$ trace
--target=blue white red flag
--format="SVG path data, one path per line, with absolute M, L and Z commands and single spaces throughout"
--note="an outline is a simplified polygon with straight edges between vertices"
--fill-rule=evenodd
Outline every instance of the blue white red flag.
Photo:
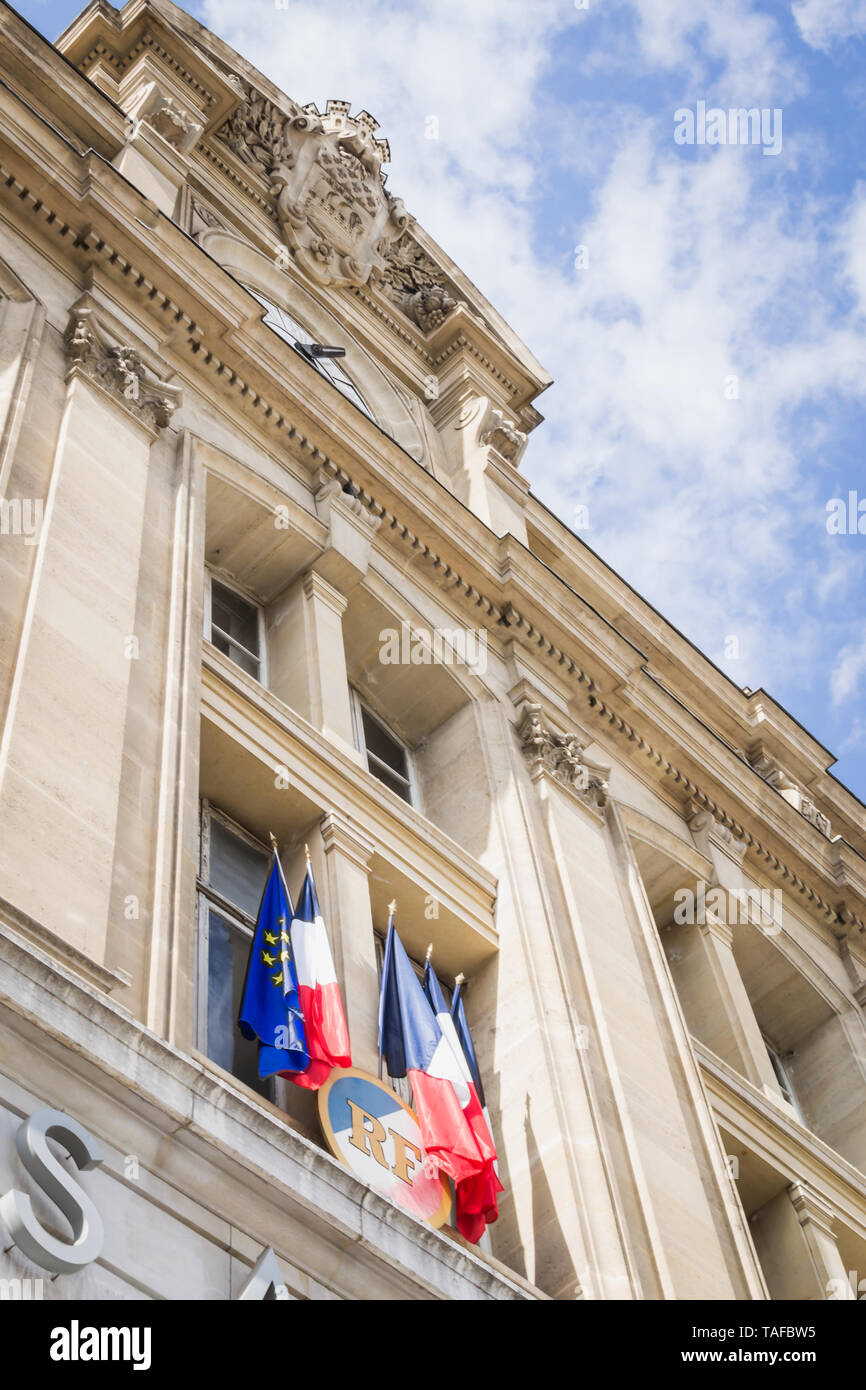
M 348 1030 L 327 934 L 318 901 L 311 866 L 308 859 L 304 882 L 291 925 L 291 936 L 300 1000 L 310 1061 L 308 1069 L 290 1077 L 298 1086 L 313 1090 L 318 1089 L 328 1077 L 333 1067 L 350 1067 L 352 1063 Z
M 455 986 L 455 996 L 472 1060 L 457 1029 L 452 1012 L 448 1012 L 438 979 L 428 959 L 425 965 L 424 989 L 442 1031 L 449 1040 L 461 1064 L 464 1077 L 470 1087 L 471 1103 L 465 1110 L 485 1162 L 480 1173 L 455 1188 L 458 1227 L 467 1239 L 477 1243 L 487 1226 L 498 1218 L 498 1193 L 503 1189 L 498 1177 L 497 1156 L 489 1113 L 484 1103 L 475 1055 L 459 991 L 460 985 Z
M 458 1226 L 468 1240 L 478 1241 L 488 1219 L 495 1219 L 495 1197 L 501 1187 L 492 1168 L 496 1157 L 465 1060 L 442 1028 L 389 917 L 381 990 L 379 1026 L 380 1052 L 392 1077 L 408 1076 L 412 1085 L 413 1101 L 426 1153 L 437 1169 L 453 1177 L 455 1184 Z
M 259 1039 L 258 1068 L 260 1077 L 265 1078 L 274 1074 L 289 1075 L 306 1070 L 310 1060 L 299 997 L 289 927 L 293 910 L 276 852 L 262 898 L 248 964 L 239 1017 L 239 1029 L 248 1040 Z
M 457 1035 L 471 1072 L 482 1107 L 486 1110 L 486 1102 L 479 1068 L 462 997 L 463 977 L 458 975 L 452 997 L 451 1015 Z

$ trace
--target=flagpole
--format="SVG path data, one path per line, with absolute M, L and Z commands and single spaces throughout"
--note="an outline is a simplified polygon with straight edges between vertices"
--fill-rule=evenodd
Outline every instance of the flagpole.
M 378 1075 L 380 1082 L 383 1078 L 383 1067 L 381 1025 L 381 1005 L 380 1008 L 380 1023 L 378 1037 Z M 397 905 L 396 900 L 392 900 L 388 908 L 389 914 L 387 931 L 386 932 L 386 947 Z M 384 965 L 385 963 L 383 959 L 383 974 L 382 987 L 384 987 Z

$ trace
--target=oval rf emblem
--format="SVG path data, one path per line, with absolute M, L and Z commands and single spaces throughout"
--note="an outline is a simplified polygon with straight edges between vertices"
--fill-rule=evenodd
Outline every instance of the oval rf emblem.
M 330 1077 L 318 1091 L 318 1112 L 323 1135 L 332 1153 L 360 1179 L 417 1217 L 438 1228 L 449 1218 L 451 1202 L 449 1185 L 444 1177 L 431 1175 L 423 1151 L 419 1126 L 415 1114 L 385 1082 L 359 1068 L 333 1069 Z

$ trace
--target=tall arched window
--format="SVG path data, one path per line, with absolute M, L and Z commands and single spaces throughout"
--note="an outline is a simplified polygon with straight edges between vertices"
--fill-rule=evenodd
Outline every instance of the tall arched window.
M 273 303 L 257 290 L 247 285 L 248 290 L 265 308 L 264 322 L 297 351 L 322 375 L 332 382 L 343 395 L 366 414 L 369 418 L 374 419 L 371 410 L 353 382 L 342 366 L 338 358 L 317 356 L 311 349 L 315 339 L 286 311 Z

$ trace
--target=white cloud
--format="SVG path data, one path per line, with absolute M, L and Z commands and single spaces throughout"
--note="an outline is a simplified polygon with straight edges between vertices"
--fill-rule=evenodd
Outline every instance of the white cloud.
M 690 5 L 678 0 L 618 0 L 619 6 L 634 10 L 642 56 L 652 65 L 669 70 L 678 69 L 691 85 L 707 82 L 712 75 L 713 86 L 724 102 L 735 105 L 773 104 L 783 82 L 789 98 L 800 85 L 793 64 L 786 54 L 776 19 L 754 7 L 749 0 L 730 0 L 725 4 Z
M 859 182 L 856 187 L 847 218 L 843 222 L 839 240 L 841 250 L 846 262 L 846 278 L 857 297 L 860 314 L 866 315 L 866 184 Z
M 866 675 L 866 637 L 859 642 L 848 644 L 839 652 L 832 671 L 830 684 L 834 704 L 838 705 L 843 703 L 856 693 L 861 681 Z
M 533 437 L 524 467 L 539 495 L 569 523 L 576 502 L 590 503 L 589 543 L 717 661 L 727 635 L 740 637 L 741 660 L 726 666 L 739 684 L 771 685 L 792 672 L 826 679 L 803 655 L 823 641 L 815 594 L 839 588 L 828 576 L 823 497 L 815 496 L 809 473 L 811 440 L 794 412 L 832 390 L 864 391 L 866 350 L 830 299 L 843 274 L 866 296 L 866 267 L 856 247 L 866 225 L 866 198 L 854 203 L 832 256 L 826 250 L 820 203 L 799 212 L 779 165 L 752 149 L 726 148 L 685 159 L 672 143 L 673 113 L 648 118 L 630 98 L 592 104 L 583 127 L 579 73 L 572 91 L 547 89 L 547 69 L 565 32 L 580 61 L 599 66 L 601 6 L 580 13 L 557 0 L 536 0 L 527 25 L 524 0 L 360 1 L 334 14 L 311 0 L 299 0 L 267 17 L 238 0 L 207 0 L 205 22 L 301 102 L 342 96 L 372 111 L 392 145 L 391 187 L 507 318 L 558 380 L 539 404 L 548 421 Z M 694 10 L 674 0 L 618 0 L 624 17 L 610 27 L 606 53 L 612 68 L 622 62 L 621 34 L 627 9 L 637 26 L 639 54 L 629 48 L 629 63 L 669 72 L 696 96 L 710 74 L 720 101 L 779 105 L 804 85 L 782 46 L 776 22 L 743 0 Z M 588 215 L 564 231 L 559 256 L 550 252 L 547 198 L 557 162 L 570 178 L 578 171 L 592 198 Z M 591 263 L 585 272 L 572 268 L 571 248 L 586 243 Z M 425 140 L 425 118 L 438 115 L 440 139 Z M 816 543 L 803 545 L 804 515 L 814 520 Z M 738 377 L 739 400 L 725 399 L 726 378 Z M 786 136 L 785 163 L 789 174 L 797 152 Z M 567 201 L 553 199 L 557 218 L 568 217 Z
M 814 48 L 827 51 L 835 44 L 856 36 L 866 34 L 866 0 L 801 0 L 791 6 L 801 34 L 805 42 Z

